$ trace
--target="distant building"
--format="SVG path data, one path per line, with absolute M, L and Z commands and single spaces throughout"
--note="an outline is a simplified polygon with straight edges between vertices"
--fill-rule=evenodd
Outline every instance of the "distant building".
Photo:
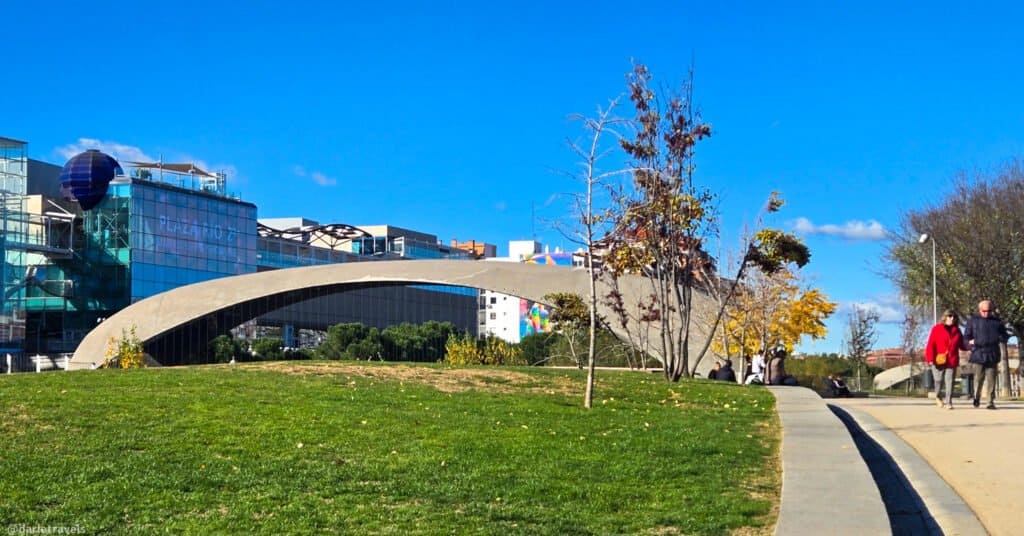
M 886 369 L 910 363 L 910 359 L 901 348 L 888 348 L 873 350 L 868 352 L 865 359 L 866 364 L 872 366 Z M 916 354 L 916 361 L 922 361 L 922 354 L 919 350 Z
M 517 343 L 530 334 L 552 332 L 552 327 L 549 321 L 549 311 L 547 305 L 498 292 L 484 290 L 480 292 L 479 331 L 480 335 L 493 335 L 513 343 Z M 530 241 L 509 241 L 509 257 L 486 259 L 495 262 L 519 262 L 574 267 L 581 267 L 584 263 L 583 252 L 569 253 L 558 250 L 552 253 L 545 250 L 540 242 Z
M 472 252 L 477 259 L 492 258 L 497 256 L 496 246 L 492 244 L 489 244 L 472 240 L 465 242 L 459 242 L 453 238 L 450 243 L 453 248 Z
M 902 348 L 886 348 L 873 350 L 867 353 L 865 360 L 866 364 L 876 367 L 887 369 L 908 364 L 912 361 L 904 352 Z M 1008 358 L 1017 359 L 1019 353 L 1017 345 L 1012 344 L 1007 347 Z M 914 361 L 919 362 L 923 361 L 923 348 L 915 352 L 914 357 Z M 965 362 L 968 354 L 969 353 L 963 352 L 961 362 Z
M 351 241 L 347 246 L 352 253 L 368 256 L 386 256 L 396 258 L 423 259 L 474 259 L 474 253 L 452 246 L 447 246 L 440 242 L 435 235 L 388 225 L 361 225 L 357 227 L 371 236 Z
M 541 243 L 534 240 L 518 240 L 516 241 L 509 241 L 509 253 L 508 257 L 501 259 L 513 262 L 521 262 L 532 255 L 542 253 L 543 247 Z

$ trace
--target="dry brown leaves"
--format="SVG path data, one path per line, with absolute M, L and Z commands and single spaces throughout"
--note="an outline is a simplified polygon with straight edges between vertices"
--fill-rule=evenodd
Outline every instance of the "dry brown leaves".
M 0 421 L 0 428 L 7 430 L 13 430 L 16 435 L 24 435 L 29 429 L 44 430 L 49 430 L 54 429 L 52 425 L 41 423 L 30 412 L 27 406 L 23 404 L 17 404 L 6 409 Z
M 429 385 L 443 392 L 456 392 L 474 390 L 484 390 L 501 393 L 522 392 L 539 392 L 549 394 L 573 394 L 578 388 L 566 377 L 541 378 L 518 372 L 494 368 L 437 368 L 396 364 L 368 365 L 350 362 L 307 363 L 293 362 L 275 362 L 271 363 L 253 363 L 240 365 L 245 368 L 254 368 L 298 375 L 339 375 L 361 377 L 384 381 L 414 382 Z

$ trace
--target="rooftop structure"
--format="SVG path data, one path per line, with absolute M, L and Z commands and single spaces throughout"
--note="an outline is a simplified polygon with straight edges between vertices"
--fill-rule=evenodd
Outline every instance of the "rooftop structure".
M 452 239 L 450 245 L 454 248 L 472 252 L 477 259 L 489 258 L 493 258 L 497 256 L 496 246 L 491 244 L 471 240 L 464 242 L 460 242 L 455 239 Z
M 180 187 L 209 192 L 221 196 L 228 196 L 227 189 L 227 178 L 225 173 L 213 173 L 202 170 L 193 163 L 140 162 L 131 161 L 125 163 L 133 168 L 131 173 L 134 178 L 145 180 L 155 180 L 159 182 L 169 182 Z

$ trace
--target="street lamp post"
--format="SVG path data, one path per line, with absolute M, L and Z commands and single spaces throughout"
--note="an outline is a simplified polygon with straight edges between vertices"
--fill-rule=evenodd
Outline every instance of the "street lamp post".
M 936 257 L 935 242 L 933 237 L 926 233 L 922 233 L 919 238 L 919 243 L 923 244 L 930 239 L 932 244 L 932 286 L 933 316 L 933 324 L 937 324 L 937 298 L 936 275 Z

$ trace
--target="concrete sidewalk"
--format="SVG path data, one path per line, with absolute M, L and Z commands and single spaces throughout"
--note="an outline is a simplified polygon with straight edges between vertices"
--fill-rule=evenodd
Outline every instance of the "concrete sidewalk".
M 782 424 L 781 454 L 783 475 L 780 511 L 775 533 L 781 536 L 813 534 L 891 534 L 889 518 L 878 488 L 866 464 L 846 427 L 814 390 L 797 387 L 770 387 L 777 401 L 776 408 Z
M 971 526 L 966 512 L 956 506 L 956 501 L 933 480 L 929 481 L 927 468 L 919 465 L 922 459 L 963 499 L 991 535 L 998 536 L 1024 534 L 1024 523 L 1014 500 L 1024 494 L 1024 470 L 1018 464 L 1017 449 L 1024 445 L 1024 405 L 1017 403 L 1001 403 L 998 410 L 977 409 L 959 400 L 954 400 L 955 409 L 951 411 L 936 407 L 934 400 L 890 397 L 873 397 L 861 399 L 831 399 L 826 401 L 848 410 L 856 417 L 860 411 L 874 419 L 862 419 L 861 426 L 885 448 L 899 465 L 946 533 L 975 534 L 984 529 Z M 900 440 L 911 448 L 900 447 Z

